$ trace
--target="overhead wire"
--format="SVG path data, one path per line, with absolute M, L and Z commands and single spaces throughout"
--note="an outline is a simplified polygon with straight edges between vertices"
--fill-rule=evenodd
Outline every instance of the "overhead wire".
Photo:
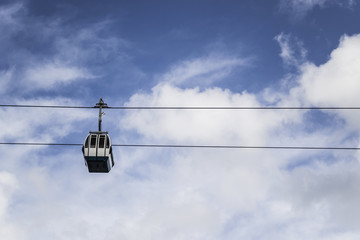
M 284 106 L 280 107 L 274 106 L 230 106 L 120 106 L 116 107 L 103 107 L 103 109 L 107 109 L 132 110 L 360 110 L 360 107 L 306 107 Z M 47 108 L 70 109 L 97 109 L 97 107 L 91 106 L 77 106 L 55 105 L 30 105 L 8 104 L 0 104 L 0 107 L 5 108 Z
M 257 146 L 235 145 L 191 145 L 161 144 L 112 144 L 112 146 L 117 147 L 133 147 L 156 148 L 201 148 L 224 149 L 267 149 L 302 150 L 360 150 L 360 147 L 321 147 L 317 146 L 313 147 L 309 146 Z M 28 142 L 0 142 L 0 145 L 16 145 L 39 146 L 81 146 L 84 144 L 76 143 L 50 143 Z
M 27 105 L 9 104 L 1 104 L 0 107 L 7 108 L 59 108 L 80 109 L 78 108 L 87 109 L 94 108 L 96 107 L 79 106 L 70 106 L 52 105 Z

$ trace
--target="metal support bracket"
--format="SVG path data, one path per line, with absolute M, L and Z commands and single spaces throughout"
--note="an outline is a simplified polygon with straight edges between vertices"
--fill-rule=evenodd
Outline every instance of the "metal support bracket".
M 103 131 L 102 130 L 102 115 L 106 114 L 103 111 L 102 113 L 102 108 L 108 108 L 107 104 L 105 103 L 104 102 L 102 98 L 100 98 L 99 103 L 95 103 L 97 104 L 93 107 L 95 108 L 99 108 L 99 113 L 98 128 L 99 132 Z

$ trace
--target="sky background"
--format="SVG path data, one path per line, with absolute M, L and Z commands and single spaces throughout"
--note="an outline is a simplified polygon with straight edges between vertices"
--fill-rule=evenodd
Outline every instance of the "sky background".
M 109 106 L 290 106 L 307 107 L 311 106 L 342 107 L 360 106 L 360 26 L 360 3 L 356 0 L 265 0 L 128 1 L 40 0 L 9 1 L 0 0 L 0 104 L 20 104 L 94 106 L 101 96 Z M 358 240 L 360 236 L 360 156 L 358 151 L 239 149 L 167 149 L 114 147 L 115 167 L 107 174 L 90 174 L 85 166 L 80 147 L 12 146 L 2 145 L 0 165 L 0 240 L 84 239 L 232 239 L 301 239 Z M 200 111 L 180 110 L 108 110 L 103 119 L 103 130 L 108 130 L 114 144 L 162 144 L 359 147 L 360 112 L 356 110 L 204 110 Z M 82 143 L 90 130 L 97 130 L 97 110 L 86 109 L 0 108 L 0 142 L 33 142 Z

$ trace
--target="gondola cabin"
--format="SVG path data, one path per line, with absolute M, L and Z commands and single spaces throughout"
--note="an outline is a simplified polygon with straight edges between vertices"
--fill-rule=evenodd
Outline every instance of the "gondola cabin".
M 85 164 L 88 168 L 89 172 L 108 173 L 114 165 L 114 161 L 112 151 L 111 141 L 108 132 L 104 132 L 98 131 L 100 132 L 89 132 L 89 133 L 84 142 L 82 149 L 85 161 Z

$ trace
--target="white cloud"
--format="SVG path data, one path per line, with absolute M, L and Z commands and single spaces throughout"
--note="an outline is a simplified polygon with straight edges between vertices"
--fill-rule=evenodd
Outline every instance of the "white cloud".
M 79 130 L 73 127 L 76 122 L 81 122 L 91 116 L 91 112 L 84 110 L 77 109 L 73 110 L 43 109 L 13 108 L 7 109 L 5 108 L 0 110 L 0 123 L 2 126 L 6 126 L 0 134 L 0 139 L 11 141 L 17 141 L 22 142 L 26 141 L 33 142 L 44 142 L 48 141 L 50 142 L 68 135 L 69 133 L 78 131 Z M 54 105 L 80 104 L 77 102 L 62 98 L 56 98 L 49 100 L 45 98 L 37 98 L 39 99 L 19 100 L 14 104 Z M 64 112 L 66 112 L 66 117 L 64 117 Z
M 1 145 L 0 148 L 3 154 L 3 159 L 0 163 L 1 172 L 0 173 L 0 238 L 12 240 L 27 239 L 45 239 L 54 233 L 53 239 L 60 239 L 68 234 L 62 232 L 66 223 L 61 224 L 62 219 L 71 223 L 71 214 L 64 212 L 64 205 L 59 200 L 66 201 L 61 192 L 69 191 L 69 186 L 65 186 L 63 181 L 57 184 L 57 172 L 63 172 L 62 176 L 70 177 L 74 164 L 85 168 L 79 147 L 66 149 L 66 153 L 71 154 L 64 154 L 56 148 L 36 147 L 26 148 L 22 147 Z M 61 142 L 64 137 L 68 138 L 67 142 L 79 142 L 77 137 L 73 137 L 79 131 L 86 135 L 88 119 L 97 115 L 80 109 L 70 110 L 14 108 L 10 109 L 4 108 L 0 110 L 0 123 L 3 127 L 0 136 L 1 142 Z M 68 99 L 54 98 L 50 100 L 45 98 L 38 98 L 30 100 L 17 100 L 14 104 L 57 105 L 82 105 L 78 102 L 74 102 Z M 64 234 L 58 236 L 57 231 Z M 49 231 L 39 230 L 40 229 L 50 229 Z M 59 224 L 59 229 L 53 228 Z M 84 138 L 80 137 L 80 143 Z M 72 227 L 67 228 L 73 231 Z
M 316 6 L 322 6 L 327 2 L 329 2 L 329 0 L 280 0 L 281 4 L 283 7 L 287 7 L 291 9 L 293 11 L 301 12 L 305 12 L 311 9 Z
M 299 86 L 291 90 L 292 96 L 307 104 L 318 106 L 347 106 L 351 107 L 360 105 L 360 101 L 358 97 L 358 89 L 360 89 L 360 71 L 358 67 L 360 63 L 360 61 L 357 57 L 360 52 L 360 35 L 356 35 L 352 36 L 345 36 L 341 38 L 339 46 L 331 53 L 329 61 L 319 67 L 311 63 L 307 63 L 302 66 L 302 73 L 299 79 Z M 359 129 L 357 121 L 358 122 L 359 113 L 355 111 L 337 111 L 337 113 L 347 121 L 353 129 Z
M 319 105 L 328 104 L 332 106 L 340 105 L 351 106 L 358 106 L 360 103 L 360 99 L 357 98 L 358 92 L 357 90 L 360 88 L 360 69 L 356 66 L 359 66 L 360 62 L 359 58 L 357 57 L 360 52 L 360 35 L 355 35 L 351 37 L 347 36 L 342 37 L 339 46 L 331 53 L 329 61 L 318 67 L 312 64 L 307 64 L 303 66 L 303 73 L 300 79 L 300 83 L 306 97 L 313 105 Z
M 18 30 L 18 29 L 20 25 L 16 17 L 17 14 L 22 10 L 24 10 L 24 8 L 22 4 L 20 3 L 16 3 L 6 6 L 0 7 L 0 17 L 1 21 L 0 24 L 0 28 L 6 26 L 11 25 L 14 30 Z
M 8 207 L 9 203 L 9 198 L 17 186 L 16 182 L 16 178 L 11 174 L 6 172 L 0 172 L 0 218 L 3 218 L 6 212 L 6 208 Z
M 1 171 L 0 174 L 0 237 L 3 239 L 15 240 L 24 239 L 22 233 L 21 229 L 18 229 L 17 226 L 6 221 L 9 217 L 9 209 L 11 204 L 13 200 L 13 193 L 19 188 L 17 181 L 16 176 L 10 173 L 5 171 Z
M 0 29 L 2 33 L 0 37 L 0 49 L 2 53 L 1 64 L 11 70 L 1 71 L 0 76 L 5 80 L 1 82 L 1 88 L 13 91 L 20 92 L 19 94 L 29 93 L 38 90 L 52 90 L 61 86 L 68 85 L 86 79 L 92 79 L 98 77 L 103 73 L 109 61 L 118 63 L 126 61 L 127 57 L 123 50 L 129 46 L 129 42 L 119 38 L 116 38 L 107 33 L 110 22 L 106 21 L 95 24 L 89 27 L 79 28 L 65 25 L 62 19 L 50 19 L 42 22 L 27 13 L 27 8 L 20 4 L 13 4 L 0 7 L 0 15 L 3 19 L 0 23 Z M 20 36 L 28 41 L 25 43 L 16 40 Z M 20 89 L 18 85 L 24 86 Z
M 69 67 L 62 64 L 54 63 L 50 63 L 43 65 L 34 67 L 30 67 L 24 74 L 26 79 L 25 82 L 26 86 L 30 89 L 51 89 L 57 87 L 61 85 L 67 85 L 76 80 L 89 79 L 94 78 L 88 70 L 75 67 Z
M 281 33 L 275 37 L 274 39 L 278 42 L 281 49 L 280 57 L 281 57 L 285 65 L 290 66 L 294 66 L 296 67 L 302 64 L 306 59 L 307 52 L 304 48 L 302 42 L 288 34 Z
M 117 59 L 122 60 L 128 59 L 123 49 L 127 48 L 131 46 L 130 42 L 120 38 L 116 38 L 106 33 L 108 26 L 111 22 L 104 21 L 93 25 L 88 28 L 83 28 L 71 33 L 70 36 L 61 35 L 56 39 L 55 46 L 58 52 L 57 57 L 62 61 L 68 64 L 74 62 L 84 63 L 93 62 L 104 61 L 108 62 L 110 58 L 113 62 Z
M 189 85 L 194 86 L 199 85 L 204 86 L 208 86 L 217 81 L 226 77 L 236 68 L 246 65 L 248 62 L 247 60 L 236 57 L 228 56 L 221 54 L 216 54 L 214 53 L 207 56 L 193 59 L 181 62 L 171 67 L 170 71 L 169 71 L 160 77 L 160 81 L 172 83 L 176 85 Z
M 329 4 L 336 4 L 343 7 L 348 7 L 350 8 L 356 4 L 357 3 L 353 0 L 280 0 L 280 7 L 282 10 L 287 11 L 291 13 L 293 17 L 297 18 L 302 17 L 309 11 L 313 9 L 313 8 L 317 6 L 322 8 Z
M 12 78 L 14 70 L 12 69 L 5 71 L 0 71 L 0 94 L 5 94 L 8 89 L 8 87 Z
M 134 129 L 149 139 L 178 142 L 211 144 L 224 143 L 235 143 L 239 144 L 248 143 L 261 143 L 266 142 L 267 131 L 273 128 L 281 122 L 281 116 L 272 112 L 249 111 L 245 115 L 242 111 L 237 112 L 231 111 L 161 111 L 151 112 L 147 111 L 133 112 L 128 113 L 123 119 L 123 125 L 129 129 Z M 153 88 L 152 94 L 135 94 L 127 105 L 132 106 L 144 106 L 148 105 L 155 106 L 253 106 L 260 106 L 255 96 L 247 93 L 237 94 L 232 93 L 228 90 L 223 90 L 219 88 L 207 89 L 201 92 L 198 88 L 184 90 L 180 88 L 167 84 L 161 84 Z M 269 120 L 266 123 L 260 120 L 265 118 Z

